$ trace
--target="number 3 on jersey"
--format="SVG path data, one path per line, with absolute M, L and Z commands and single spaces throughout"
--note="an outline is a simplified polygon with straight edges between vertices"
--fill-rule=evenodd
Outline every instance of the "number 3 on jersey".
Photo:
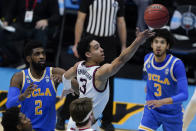
M 157 88 L 157 92 L 154 93 L 155 96 L 161 96 L 162 94 L 162 89 L 160 84 L 156 83 L 154 83 L 154 87 Z
M 81 81 L 82 85 L 83 86 L 79 87 L 80 93 L 81 91 L 84 95 L 86 92 L 86 88 L 87 80 L 82 78 L 80 78 L 80 83 Z

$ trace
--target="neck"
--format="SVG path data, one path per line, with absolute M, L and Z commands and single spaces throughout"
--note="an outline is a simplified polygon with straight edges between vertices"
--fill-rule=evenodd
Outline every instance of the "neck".
M 78 128 L 78 129 L 82 129 L 91 128 L 92 123 L 91 123 L 90 119 L 89 121 L 85 126 L 79 127 Z
M 30 71 L 33 77 L 38 79 L 41 78 L 44 72 L 44 70 L 39 71 L 34 69 L 31 65 L 30 67 Z
M 93 61 L 90 60 L 86 61 L 85 65 L 88 66 L 100 65 L 98 64 L 100 63 Z
M 155 55 L 155 62 L 160 63 L 164 61 L 166 57 L 166 53 L 161 56 L 160 57 Z

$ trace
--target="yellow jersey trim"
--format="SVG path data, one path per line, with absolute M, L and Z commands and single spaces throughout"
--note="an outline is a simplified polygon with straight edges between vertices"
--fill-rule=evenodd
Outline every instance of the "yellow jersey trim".
M 153 62 L 154 56 L 153 57 L 151 61 L 151 63 L 154 69 L 155 68 L 157 70 L 161 70 L 165 68 L 170 62 L 173 57 L 172 54 L 166 64 L 161 67 L 158 67 L 154 65 L 154 60 Z
M 51 82 L 53 86 L 55 92 L 56 92 L 56 88 L 53 80 L 51 80 Z M 54 68 L 50 67 L 50 79 L 52 74 L 52 69 Z
M 150 54 L 149 58 L 148 58 L 144 64 L 143 72 L 144 70 L 146 73 L 146 65 L 149 61 L 153 55 L 154 54 Z
M 25 83 L 25 74 L 24 70 L 22 70 L 23 76 L 23 78 L 21 90 L 21 92 L 23 88 Z
M 177 57 L 173 62 L 171 67 L 170 72 L 172 79 L 176 82 L 177 82 L 176 78 L 174 76 L 173 72 L 174 64 L 175 64 L 177 60 L 179 60 Z
M 28 71 L 29 75 L 33 81 L 40 82 L 44 77 L 46 73 L 46 69 L 45 69 L 43 74 L 41 78 L 39 79 L 34 78 L 31 73 L 30 70 L 30 68 L 28 68 Z

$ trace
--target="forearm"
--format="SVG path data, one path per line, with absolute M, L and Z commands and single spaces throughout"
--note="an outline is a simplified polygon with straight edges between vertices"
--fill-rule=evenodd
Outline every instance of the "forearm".
M 124 20 L 120 21 L 122 22 L 118 22 L 118 34 L 120 39 L 121 45 L 122 43 L 122 48 L 126 48 L 127 32 L 126 29 L 126 24 Z
M 173 99 L 170 97 L 166 98 L 160 100 L 163 105 L 172 104 L 173 103 Z
M 79 85 L 76 79 L 75 78 L 71 80 L 71 82 L 72 88 L 77 95 L 79 95 Z
M 19 98 L 20 96 L 20 90 L 16 87 L 10 87 L 8 93 L 7 101 L 6 106 L 8 108 L 15 107 L 13 106 L 18 106 L 20 103 L 21 102 Z
M 121 63 L 125 63 L 132 58 L 135 53 L 141 44 L 140 41 L 137 40 L 137 37 L 132 44 L 122 52 L 118 58 L 118 59 L 120 62 Z
M 77 20 L 75 27 L 75 38 L 74 45 L 77 45 L 81 38 L 83 30 L 84 22 L 80 20 Z

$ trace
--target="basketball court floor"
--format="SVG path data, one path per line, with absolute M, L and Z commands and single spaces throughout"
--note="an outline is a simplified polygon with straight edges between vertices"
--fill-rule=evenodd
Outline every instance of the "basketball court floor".
M 117 131 L 124 130 L 137 130 L 138 125 L 139 126 L 143 111 L 143 106 L 145 102 L 145 94 L 144 89 L 146 82 L 141 80 L 115 78 L 114 85 L 114 102 L 113 117 L 114 115 L 113 123 Z M 9 68 L 0 68 L 0 111 L 1 112 L 5 109 L 6 97 L 7 91 L 9 86 L 9 82 L 13 73 L 20 71 L 15 69 Z M 56 109 L 58 109 L 62 106 L 64 99 L 60 101 L 58 97 L 61 93 L 63 87 L 62 84 L 60 84 L 57 91 L 57 98 Z M 189 99 L 183 104 L 185 108 L 192 95 L 195 88 L 196 87 L 190 85 L 189 88 Z M 196 118 L 195 118 L 190 125 L 188 131 L 195 131 L 196 129 Z M 0 131 L 3 131 L 2 127 L 0 127 Z M 161 127 L 160 129 L 159 127 L 158 131 L 162 131 Z M 0 112 L 0 118 L 1 118 L 2 114 Z

